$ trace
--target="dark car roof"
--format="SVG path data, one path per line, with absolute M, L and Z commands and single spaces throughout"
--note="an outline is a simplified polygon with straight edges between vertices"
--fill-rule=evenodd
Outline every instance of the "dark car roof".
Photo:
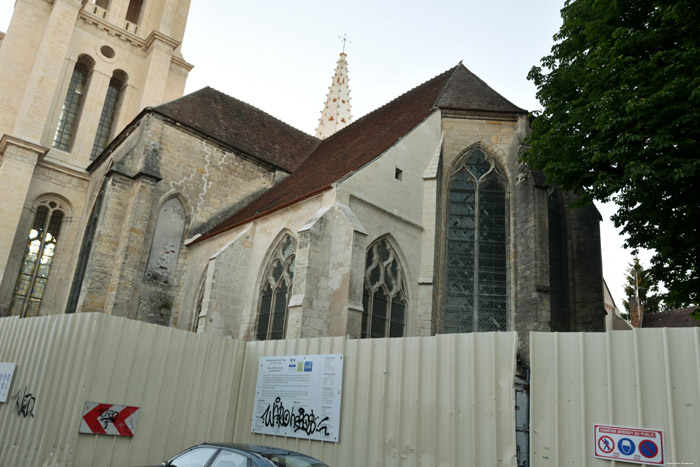
M 263 455 L 276 454 L 297 454 L 305 456 L 307 455 L 290 450 L 266 446 L 260 445 L 240 443 L 214 442 L 209 442 L 207 443 L 203 443 L 202 446 L 208 446 L 228 448 L 236 449 L 256 453 Z

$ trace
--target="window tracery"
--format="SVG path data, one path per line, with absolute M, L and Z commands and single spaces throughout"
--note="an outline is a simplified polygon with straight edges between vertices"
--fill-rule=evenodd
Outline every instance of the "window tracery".
M 366 264 L 364 286 L 362 324 L 361 337 L 402 337 L 404 333 L 406 318 L 407 298 L 403 271 L 394 249 L 386 238 L 374 243 L 368 250 Z
M 507 324 L 507 236 L 505 179 L 493 160 L 478 149 L 469 154 L 464 163 L 455 167 L 449 182 L 448 197 L 446 263 L 442 328 L 444 333 L 506 330 Z
M 64 217 L 67 210 L 60 202 L 53 199 L 41 201 L 37 207 L 31 227 L 29 231 L 23 259 L 13 293 L 10 309 L 10 315 L 18 315 L 22 317 L 38 315 L 40 306 L 48 279 Z
M 285 334 L 289 298 L 289 293 L 293 282 L 296 246 L 292 236 L 287 234 L 281 240 L 275 248 L 267 267 L 260 287 L 256 339 L 261 340 L 270 340 L 283 339 Z

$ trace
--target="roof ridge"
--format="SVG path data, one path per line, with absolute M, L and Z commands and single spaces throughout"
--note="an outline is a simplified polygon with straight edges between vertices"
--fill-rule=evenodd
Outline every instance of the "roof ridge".
M 452 68 L 452 72 L 440 93 L 436 99 L 433 105 L 433 107 L 437 107 L 439 102 L 455 75 L 457 70 L 460 65 L 464 66 L 461 59 L 460 61 L 457 65 Z M 469 71 L 468 68 L 467 71 Z
M 432 82 L 445 74 L 449 72 L 454 72 L 457 67 L 456 66 L 436 75 L 419 84 L 408 90 L 391 100 L 367 113 L 357 120 L 354 121 L 349 125 L 340 130 L 327 138 L 325 139 L 329 139 L 338 134 L 339 134 L 349 128 L 356 125 L 380 110 L 386 107 L 421 87 L 426 85 Z
M 270 117 L 276 121 L 308 137 L 318 141 L 321 140 L 286 122 L 266 111 L 247 102 L 230 95 L 211 86 L 207 85 L 197 90 L 192 92 L 181 97 L 155 107 L 154 109 L 171 103 L 184 98 L 192 96 L 203 91 L 210 90 L 218 94 L 225 96 L 230 99 L 234 100 L 250 108 L 260 112 Z

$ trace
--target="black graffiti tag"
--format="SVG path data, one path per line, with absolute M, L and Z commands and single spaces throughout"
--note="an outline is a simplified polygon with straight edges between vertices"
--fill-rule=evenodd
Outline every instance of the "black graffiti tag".
M 111 423 L 114 425 L 116 423 L 119 413 L 118 411 L 112 410 L 108 410 L 102 414 L 99 418 L 99 421 L 102 423 L 104 428 L 107 428 L 108 424 Z
M 26 418 L 30 416 L 34 418 L 34 413 L 33 413 L 36 401 L 36 399 L 31 393 L 27 391 L 27 387 L 26 385 L 20 397 L 20 391 L 18 390 L 15 396 L 12 397 L 15 399 L 15 407 L 19 416 Z
M 271 427 L 292 427 L 295 432 L 302 431 L 309 435 L 316 433 L 322 433 L 328 437 L 328 428 L 325 423 L 329 421 L 329 417 L 320 418 L 314 414 L 313 409 L 308 414 L 304 408 L 297 408 L 296 412 L 294 407 L 290 410 L 285 409 L 280 397 L 276 397 L 274 403 L 268 406 L 261 417 L 264 426 Z

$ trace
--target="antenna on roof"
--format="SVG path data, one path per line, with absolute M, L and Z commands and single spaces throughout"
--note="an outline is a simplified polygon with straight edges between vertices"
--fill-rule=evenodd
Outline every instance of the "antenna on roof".
M 342 37 L 340 36 L 337 37 L 343 41 L 343 49 L 342 53 L 346 53 L 345 52 L 346 41 L 347 43 L 351 43 L 352 42 L 348 40 L 345 33 L 344 33 Z

